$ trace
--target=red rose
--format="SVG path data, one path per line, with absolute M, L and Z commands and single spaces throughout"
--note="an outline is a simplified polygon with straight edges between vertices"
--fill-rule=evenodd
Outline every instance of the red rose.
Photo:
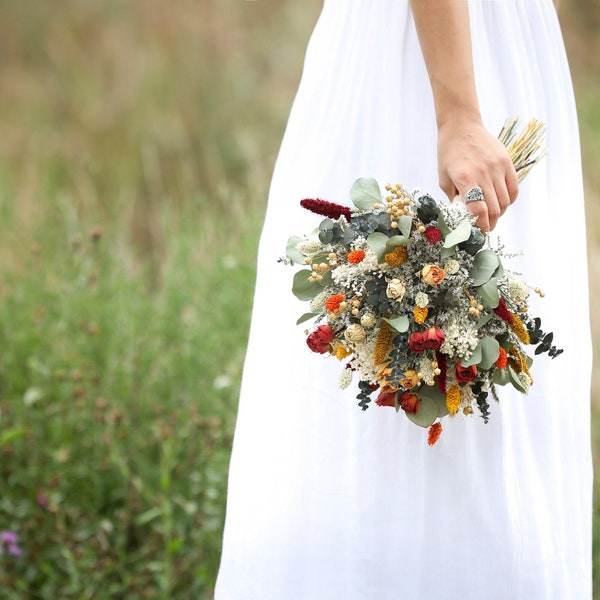
M 477 369 L 476 365 L 464 366 L 459 362 L 455 368 L 455 373 L 456 379 L 458 383 L 467 383 L 475 380 L 477 376 Z
M 416 353 L 419 353 L 424 351 L 426 347 L 425 344 L 424 334 L 419 332 L 415 332 L 410 335 L 408 343 L 411 350 Z
M 395 391 L 389 392 L 391 391 L 386 391 L 382 390 L 376 400 L 376 404 L 380 406 L 384 406 L 395 407 L 395 400 L 397 392 Z
M 417 411 L 420 403 L 419 398 L 417 395 L 409 392 L 405 392 L 400 396 L 399 401 L 400 408 L 402 408 L 405 412 L 415 414 Z
M 428 226 L 425 230 L 424 234 L 429 243 L 433 245 L 442 240 L 442 235 L 440 231 L 437 227 L 433 226 Z
M 445 334 L 439 329 L 434 327 L 430 327 L 423 335 L 425 348 L 435 350 L 439 350 L 443 343 L 445 339 Z
M 330 348 L 330 344 L 334 338 L 333 330 L 327 325 L 321 325 L 307 337 L 306 341 L 311 351 L 322 354 L 328 352 Z

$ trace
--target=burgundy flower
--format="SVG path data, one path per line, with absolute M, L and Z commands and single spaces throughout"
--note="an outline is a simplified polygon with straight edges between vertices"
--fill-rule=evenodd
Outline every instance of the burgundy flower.
M 423 336 L 425 348 L 429 349 L 436 350 L 440 349 L 445 339 L 445 335 L 439 328 L 432 327 L 424 332 Z
M 510 325 L 512 325 L 514 321 L 514 316 L 508 309 L 504 300 L 500 299 L 498 306 L 494 310 L 493 308 L 494 313 L 504 321 Z
M 455 368 L 455 373 L 456 379 L 458 383 L 467 383 L 475 380 L 477 376 L 477 369 L 476 365 L 464 366 L 459 362 Z
M 416 353 L 419 353 L 424 351 L 426 347 L 425 344 L 424 334 L 419 332 L 415 332 L 410 335 L 408 343 L 411 350 Z
M 335 220 L 343 216 L 350 222 L 351 217 L 351 209 L 348 207 L 334 203 L 319 199 L 304 199 L 300 201 L 302 207 L 312 212 Z
M 441 241 L 442 237 L 441 231 L 437 227 L 433 226 L 428 226 L 425 230 L 424 234 L 429 243 L 433 245 Z
M 306 343 L 312 351 L 318 353 L 323 354 L 328 352 L 330 348 L 330 344 L 334 338 L 333 330 L 327 325 L 321 325 L 307 337 Z
M 440 369 L 440 374 L 436 376 L 436 382 L 439 390 L 442 394 L 446 394 L 447 390 L 447 362 L 446 355 L 436 350 L 436 360 L 438 364 L 438 368 Z

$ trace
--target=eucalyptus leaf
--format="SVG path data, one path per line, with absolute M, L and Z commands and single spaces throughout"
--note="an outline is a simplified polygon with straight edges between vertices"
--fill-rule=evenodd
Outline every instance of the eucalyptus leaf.
M 392 248 L 400 246 L 407 246 L 410 242 L 410 238 L 406 237 L 403 235 L 397 235 L 387 239 L 386 245 L 388 248 Z
M 499 348 L 499 344 L 497 340 L 491 336 L 486 336 L 480 340 L 479 344 L 482 350 L 482 356 L 481 360 L 478 364 L 479 368 L 486 370 L 491 368 L 493 364 L 497 361 L 500 353 Z
M 322 285 L 318 282 L 307 280 L 312 274 L 311 270 L 304 269 L 297 272 L 293 279 L 292 293 L 300 300 L 305 301 L 311 301 L 316 295 L 322 291 Z
M 354 205 L 360 210 L 367 211 L 371 211 L 376 203 L 381 203 L 382 199 L 379 185 L 375 179 L 371 178 L 359 178 L 353 185 L 350 191 L 350 197 Z
M 305 264 L 305 257 L 296 247 L 298 243 L 304 241 L 304 239 L 297 236 L 293 236 L 289 238 L 286 247 L 286 256 L 294 262 L 301 265 Z
M 443 212 L 439 210 L 438 219 L 438 227 L 440 230 L 443 236 L 445 237 L 450 234 L 452 230 L 450 228 L 446 223 L 443 217 Z
M 493 309 L 497 307 L 499 303 L 500 298 L 498 292 L 497 281 L 493 276 L 490 280 L 478 287 L 478 291 L 481 297 L 483 305 L 489 308 Z
M 473 266 L 471 270 L 470 275 L 473 280 L 473 285 L 477 287 L 489 281 L 500 264 L 498 256 L 490 249 L 479 251 L 475 256 Z
M 387 243 L 389 239 L 387 235 L 379 232 L 375 232 L 370 234 L 367 238 L 367 243 L 377 256 L 378 262 L 383 262 L 385 258 L 385 254 L 387 253 Z
M 433 424 L 438 417 L 439 408 L 438 406 L 438 402 L 433 398 L 421 395 L 419 406 L 416 413 L 405 413 L 409 420 L 422 427 L 427 428 Z
M 304 314 L 296 321 L 296 325 L 299 325 L 314 318 L 320 314 L 320 313 L 309 312 Z
M 443 247 L 446 248 L 450 248 L 456 245 L 469 239 L 471 234 L 472 226 L 469 220 L 464 220 L 455 229 L 445 236 Z
M 466 367 L 479 364 L 482 358 L 482 350 L 481 345 L 479 342 L 469 359 L 464 359 L 460 361 L 462 365 Z
M 333 229 L 334 223 L 331 219 L 327 218 L 320 222 L 319 229 L 321 231 L 328 231 L 332 229 Z
M 409 238 L 412 226 L 412 218 L 407 215 L 403 215 L 397 220 L 398 228 L 404 237 Z
M 390 326 L 398 332 L 402 333 L 407 331 L 409 327 L 409 320 L 406 315 L 402 315 L 395 318 L 391 319 L 384 318 L 383 320 L 387 322 Z
M 478 330 L 480 329 L 491 320 L 492 316 L 493 316 L 492 313 L 486 313 L 488 314 L 484 314 L 477 320 L 476 325 L 476 329 Z
M 511 382 L 508 373 L 508 366 L 507 369 L 501 369 L 499 368 L 495 369 L 492 379 L 493 383 L 499 385 L 503 386 Z
M 511 366 L 506 367 L 510 381 L 515 388 L 519 391 L 525 394 L 528 392 L 526 390 L 519 379 L 517 374 Z
M 427 385 L 421 387 L 419 393 L 421 397 L 425 397 L 435 401 L 437 405 L 438 415 L 441 418 L 449 414 L 446 402 L 446 398 L 445 394 L 441 393 L 437 386 L 425 386 Z
M 442 247 L 440 254 L 441 259 L 443 260 L 449 258 L 454 255 L 455 255 L 456 251 L 456 247 L 446 248 Z

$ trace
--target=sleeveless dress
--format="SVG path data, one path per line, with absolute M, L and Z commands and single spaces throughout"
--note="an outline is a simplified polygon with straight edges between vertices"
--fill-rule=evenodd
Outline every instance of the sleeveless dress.
M 434 447 L 426 445 L 427 432 L 390 408 L 374 405 L 361 412 L 352 389 L 340 391 L 336 380 L 343 365 L 331 357 L 311 353 L 305 344 L 305 325 L 294 325 L 307 306 L 291 296 L 293 270 L 278 263 L 290 235 L 309 234 L 321 220 L 298 206 L 300 198 L 316 197 L 350 205 L 348 190 L 359 176 L 373 176 L 381 183 L 401 183 L 445 199 L 437 184 L 436 127 L 432 96 L 408 0 L 326 0 L 307 51 L 304 70 L 275 169 L 259 251 L 256 293 L 230 470 L 223 551 L 215 598 L 219 600 L 590 600 L 592 592 L 591 563 L 592 476 L 589 408 L 591 361 L 584 212 L 577 120 L 568 64 L 552 0 L 469 0 L 472 40 L 478 93 L 484 121 L 489 131 L 498 132 L 507 117 L 537 118 L 547 123 L 547 156 L 522 182 L 519 197 L 494 230 L 509 250 L 523 253 L 506 264 L 546 292 L 529 305 L 565 352 L 554 360 L 543 354 L 533 364 L 534 385 L 526 397 L 506 386 L 499 388 L 500 403 L 492 402 L 488 425 L 476 414 L 444 419 L 444 432 Z

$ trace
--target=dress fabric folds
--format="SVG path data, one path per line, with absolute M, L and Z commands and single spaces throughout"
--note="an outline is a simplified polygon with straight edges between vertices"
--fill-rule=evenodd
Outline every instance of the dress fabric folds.
M 523 253 L 506 264 L 543 289 L 546 298 L 535 297 L 530 305 L 564 353 L 555 359 L 538 356 L 533 369 L 534 386 L 526 397 L 504 386 L 487 425 L 477 414 L 444 419 L 444 432 L 435 447 L 426 445 L 427 433 L 390 408 L 373 405 L 363 413 L 352 390 L 339 391 L 336 381 L 344 363 L 308 351 L 303 325 L 294 324 L 307 307 L 291 295 L 292 270 L 278 263 L 290 235 L 309 234 L 321 220 L 300 208 L 299 199 L 317 197 L 350 205 L 348 190 L 360 175 L 425 191 L 440 199 L 446 197 L 438 187 L 436 148 L 437 135 L 431 91 L 408 0 L 326 0 L 308 47 L 303 73 L 274 172 L 259 253 L 255 299 L 231 463 L 222 560 L 214 596 L 219 600 L 591 600 L 591 504 L 592 478 L 589 407 L 591 356 L 583 195 L 577 120 L 570 76 L 556 13 L 550 0 L 469 0 L 471 29 L 478 94 L 486 127 L 497 133 L 507 117 L 538 118 L 547 124 L 547 156 L 521 184 L 519 197 L 494 230 L 509 250 Z

